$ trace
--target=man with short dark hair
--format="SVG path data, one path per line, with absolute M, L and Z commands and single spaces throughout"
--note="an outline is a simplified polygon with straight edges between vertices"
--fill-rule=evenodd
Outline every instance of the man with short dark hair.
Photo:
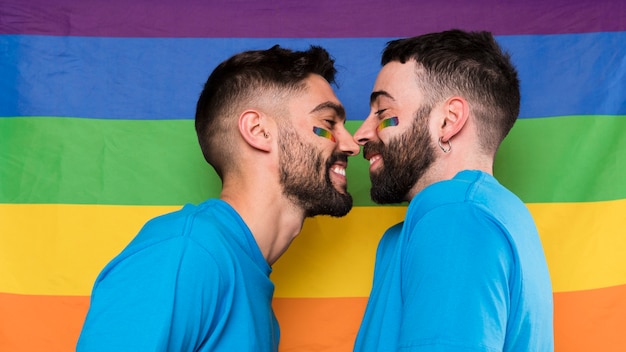
M 490 33 L 452 30 L 389 42 L 382 56 L 382 68 L 377 77 L 370 100 L 371 112 L 355 134 L 355 140 L 363 146 L 364 157 L 370 161 L 371 198 L 379 204 L 409 202 L 405 221 L 388 229 L 379 243 L 372 290 L 355 345 L 355 351 L 553 351 L 553 307 L 550 277 L 539 236 L 531 214 L 520 199 L 500 184 L 493 176 L 493 164 L 497 149 L 516 121 L 520 105 L 519 83 L 516 69 Z
M 81 351 L 276 351 L 279 343 L 279 327 L 271 306 L 274 286 L 270 280 L 271 266 L 283 253 L 301 230 L 305 218 L 321 214 L 344 217 L 353 206 L 345 176 L 348 156 L 359 154 L 359 147 L 345 128 L 345 110 L 331 88 L 335 73 L 334 62 L 323 48 L 313 47 L 306 51 L 293 51 L 276 46 L 270 49 L 240 53 L 221 63 L 208 78 L 197 104 L 195 123 L 198 139 L 205 158 L 215 169 L 223 183 L 219 199 L 210 199 L 198 205 L 186 205 L 181 210 L 150 220 L 131 243 L 105 267 L 96 280 L 91 299 L 91 305 L 76 349 Z

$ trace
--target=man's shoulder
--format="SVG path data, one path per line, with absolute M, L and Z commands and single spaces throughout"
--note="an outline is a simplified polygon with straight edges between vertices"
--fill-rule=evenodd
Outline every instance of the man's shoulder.
M 188 235 L 198 231 L 204 232 L 232 227 L 232 223 L 237 219 L 233 210 L 223 202 L 215 199 L 211 199 L 197 205 L 193 204 L 187 204 L 177 210 L 157 216 L 147 221 L 140 230 L 139 237 L 143 234 L 149 234 L 152 239 L 163 239 L 171 237 Z

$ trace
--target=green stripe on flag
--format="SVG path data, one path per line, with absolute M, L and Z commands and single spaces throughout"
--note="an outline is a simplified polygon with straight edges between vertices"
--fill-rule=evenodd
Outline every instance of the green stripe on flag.
M 204 161 L 197 143 L 192 120 L 108 120 L 50 117 L 0 118 L 0 203 L 33 203 L 152 205 L 178 205 L 190 202 L 196 203 L 219 194 L 220 181 L 210 166 Z M 617 116 L 570 116 L 566 117 L 519 120 L 501 148 L 496 161 L 495 175 L 526 202 L 576 202 L 606 200 L 626 198 L 626 184 L 622 181 L 626 166 L 626 154 L 618 152 L 626 148 L 626 118 Z M 355 199 L 355 206 L 375 205 L 369 198 L 368 162 L 360 155 L 350 159 L 348 171 L 349 189 Z M 347 121 L 347 127 L 352 133 L 359 127 L 360 121 Z
M 108 120 L 46 117 L 42 118 L 0 118 L 0 144 L 6 156 L 0 159 L 0 169 L 2 181 L 0 188 L 0 202 L 11 203 L 121 204 L 126 205 L 175 205 L 200 201 L 205 197 L 218 195 L 220 180 L 204 160 L 196 141 L 192 120 Z
M 0 203 L 57 204 L 178 205 L 188 203 L 198 203 L 209 197 L 218 197 L 221 186 L 221 182 L 212 168 L 203 159 L 197 140 L 192 120 L 115 120 L 54 117 L 15 117 L 0 119 Z M 352 174 L 351 189 L 361 189 L 363 201 L 354 201 L 363 204 L 373 204 L 369 199 L 369 179 L 365 176 L 367 161 L 360 157 L 350 159 L 351 164 L 358 165 L 347 171 Z M 360 122 L 348 122 L 348 127 L 355 131 Z M 363 172 L 361 177 L 354 175 L 355 167 Z
M 554 202 L 580 202 L 626 199 L 626 183 L 623 178 L 626 173 L 626 132 L 626 116 L 596 116 L 572 116 L 549 118 L 521 119 L 516 124 L 503 143 L 496 158 L 494 174 L 501 182 L 519 196 L 525 203 Z

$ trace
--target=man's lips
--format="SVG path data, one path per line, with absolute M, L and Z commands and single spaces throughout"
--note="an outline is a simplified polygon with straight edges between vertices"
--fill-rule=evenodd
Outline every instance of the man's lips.
M 333 164 L 335 165 L 331 166 L 330 171 L 334 172 L 336 174 L 340 175 L 344 177 L 346 176 L 346 166 L 342 164 Z
M 376 162 L 382 159 L 382 156 L 379 154 L 373 154 L 368 157 L 369 163 L 370 161 L 370 166 L 374 165 Z
M 346 193 L 347 184 L 346 171 L 347 164 L 343 163 L 335 163 L 329 168 L 330 174 L 330 179 L 332 184 L 334 185 L 335 189 L 341 193 Z
M 345 179 L 346 174 L 346 170 L 348 162 L 347 156 L 342 154 L 337 153 L 333 155 L 329 161 L 330 167 L 328 168 L 332 173 Z
M 369 161 L 370 167 L 370 172 L 373 166 L 379 164 L 383 159 L 381 151 L 383 146 L 382 147 L 382 143 L 369 142 L 364 145 L 363 150 L 363 157 Z

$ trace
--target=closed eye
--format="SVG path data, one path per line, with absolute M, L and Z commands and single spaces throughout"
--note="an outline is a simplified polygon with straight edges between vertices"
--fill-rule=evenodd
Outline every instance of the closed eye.
M 335 120 L 331 120 L 325 119 L 327 120 L 323 120 L 328 124 L 329 127 L 333 128 L 336 124 L 337 122 Z

